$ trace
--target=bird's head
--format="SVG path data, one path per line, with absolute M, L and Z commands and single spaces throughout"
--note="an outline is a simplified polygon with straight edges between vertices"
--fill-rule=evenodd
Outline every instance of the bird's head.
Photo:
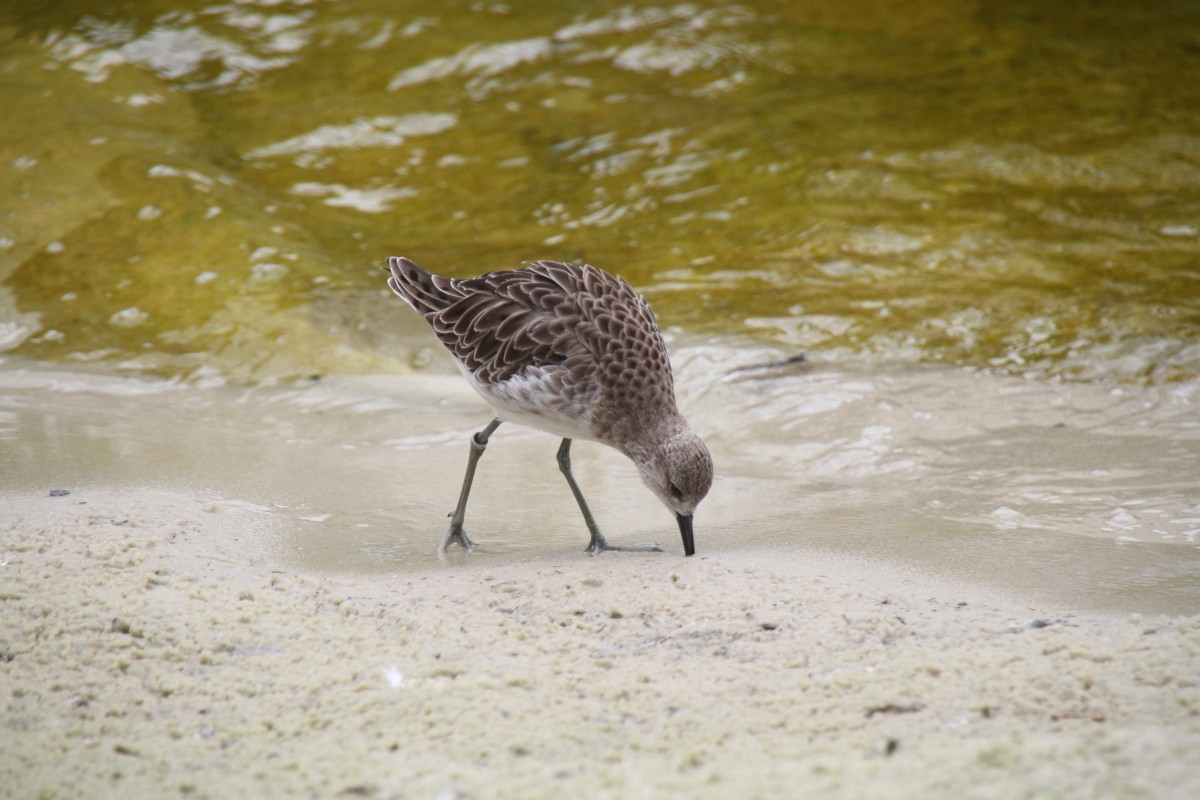
M 701 439 L 680 419 L 642 459 L 637 459 L 642 482 L 676 515 L 684 545 L 685 555 L 689 556 L 695 553 L 692 526 L 692 516 L 696 507 L 709 491 L 713 478 L 713 464 L 709 451 Z

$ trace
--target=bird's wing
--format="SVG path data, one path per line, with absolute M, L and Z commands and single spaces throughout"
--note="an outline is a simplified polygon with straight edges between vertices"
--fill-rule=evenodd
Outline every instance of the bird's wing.
M 610 373 L 613 381 L 669 370 L 666 350 L 651 308 L 626 281 L 591 266 L 545 261 L 529 262 L 524 269 L 492 272 L 473 279 L 452 279 L 431 274 L 406 258 L 389 258 L 389 286 L 428 321 L 438 338 L 477 379 L 489 383 L 499 383 L 529 368 L 562 365 L 571 370 L 597 370 Z
M 538 269 L 493 272 L 477 278 L 462 280 L 433 275 L 406 258 L 389 258 L 389 287 L 427 320 L 440 340 L 476 378 L 486 383 L 498 383 L 531 366 L 544 366 L 565 363 L 578 348 L 571 334 L 580 317 L 576 293 L 582 285 L 577 267 L 538 261 Z
M 624 280 L 588 265 L 578 266 L 541 261 L 532 263 L 518 274 L 536 274 L 556 289 L 547 289 L 549 298 L 557 298 L 567 305 L 554 308 L 555 316 L 569 318 L 569 332 L 575 349 L 566 365 L 573 369 L 586 369 L 594 372 L 593 381 L 605 397 L 600 401 L 613 409 L 649 408 L 660 403 L 674 406 L 673 382 L 667 349 L 654 315 L 648 303 Z

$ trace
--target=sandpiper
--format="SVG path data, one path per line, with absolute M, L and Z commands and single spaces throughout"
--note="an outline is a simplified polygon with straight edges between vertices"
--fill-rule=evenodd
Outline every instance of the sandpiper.
M 476 466 L 492 434 L 503 421 L 517 422 L 562 437 L 556 460 L 580 508 L 591 537 L 587 551 L 593 554 L 606 550 L 659 550 L 656 545 L 615 546 L 605 542 L 570 468 L 570 447 L 573 439 L 595 440 L 619 450 L 636 464 L 643 482 L 676 516 L 686 556 L 694 555 L 693 512 L 710 488 L 714 471 L 710 453 L 677 410 L 667 349 L 649 304 L 624 280 L 592 266 L 545 261 L 528 262 L 523 269 L 492 272 L 473 279 L 454 279 L 433 275 L 405 257 L 388 258 L 389 287 L 427 320 L 471 385 L 494 410 L 494 419 L 473 437 L 461 492 L 439 552 L 455 541 L 469 550 L 473 545 L 462 525 Z

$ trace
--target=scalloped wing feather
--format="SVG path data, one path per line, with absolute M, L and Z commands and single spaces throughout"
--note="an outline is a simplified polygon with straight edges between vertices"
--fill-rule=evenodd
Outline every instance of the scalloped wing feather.
M 563 366 L 569 380 L 585 380 L 589 371 L 608 374 L 612 380 L 633 379 L 636 386 L 647 384 L 651 373 L 664 373 L 669 392 L 670 369 L 665 346 L 650 307 L 626 281 L 591 266 L 547 261 L 530 262 L 524 269 L 493 272 L 473 279 L 450 279 L 430 274 L 406 258 L 389 258 L 389 287 L 426 318 L 440 340 L 480 383 L 496 385 L 532 367 Z

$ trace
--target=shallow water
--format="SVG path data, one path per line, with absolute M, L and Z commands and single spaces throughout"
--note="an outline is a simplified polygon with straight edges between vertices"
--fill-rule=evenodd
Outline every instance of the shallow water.
M 901 11 L 880 2 L 624 4 L 270 1 L 229 4 L 141 3 L 102 11 L 75 1 L 0 10 L 0 97 L 7 111 L 0 151 L 0 478 L 7 492 L 113 485 L 173 487 L 204 503 L 259 509 L 265 538 L 286 561 L 324 569 L 381 570 L 428 563 L 461 475 L 467 436 L 488 418 L 419 320 L 383 289 L 376 267 L 395 253 L 459 277 L 538 258 L 586 260 L 625 275 L 648 296 L 675 339 L 684 408 L 718 455 L 719 483 L 702 510 L 701 549 L 757 548 L 794 554 L 815 546 L 906 564 L 1113 609 L 1197 610 L 1200 455 L 1196 412 L 1200 349 L 1200 9 L 1193 3 L 1058 5 L 940 1 Z M 471 514 L 482 552 L 522 557 L 537 548 L 582 546 L 580 525 L 545 435 L 504 427 L 487 457 Z M 618 455 L 582 446 L 573 455 L 588 493 L 613 538 L 675 544 L 668 519 Z M 728 374 L 733 367 L 804 351 L 812 365 Z
M 731 373 L 746 357 L 770 352 L 699 344 L 679 350 L 681 404 L 712 449 L 719 475 L 696 518 L 699 555 L 737 551 L 790 560 L 816 550 L 850 554 L 1069 607 L 1174 613 L 1200 613 L 1200 428 L 1194 413 L 1196 386 L 1131 391 L 974 374 L 955 368 L 822 363 Z M 273 561 L 316 570 L 384 572 L 438 564 L 436 550 L 460 485 L 469 436 L 490 418 L 485 407 L 439 357 L 430 375 L 350 378 L 241 390 L 27 368 L 0 370 L 0 471 L 8 493 L 72 492 L 47 502 L 87 502 L 91 492 L 112 487 L 157 487 L 191 497 L 204 512 L 253 511 L 259 525 L 236 527 Z M 481 463 L 466 523 L 478 552 L 451 551 L 444 564 L 580 550 L 587 542 L 587 531 L 554 462 L 556 439 L 512 424 L 498 429 Z M 601 525 L 615 543 L 658 541 L 667 559 L 682 557 L 673 518 L 641 484 L 630 461 L 600 445 L 581 443 L 572 450 L 575 471 Z M 153 502 L 132 493 L 130 503 Z

